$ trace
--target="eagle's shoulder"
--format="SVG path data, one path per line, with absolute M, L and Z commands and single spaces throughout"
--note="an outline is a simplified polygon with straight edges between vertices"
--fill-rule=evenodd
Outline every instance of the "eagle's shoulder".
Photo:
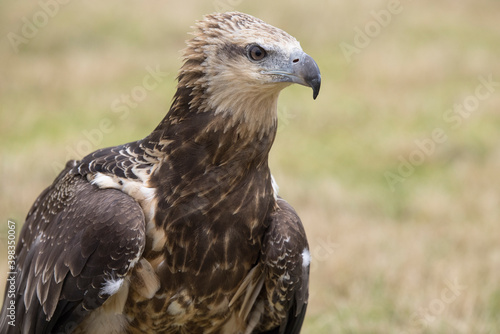
M 309 278 L 310 254 L 305 232 L 299 217 L 293 208 L 282 198 L 278 196 L 275 208 L 268 216 L 268 222 L 269 226 L 264 236 L 259 263 L 246 276 L 229 305 L 240 305 L 239 317 L 247 324 L 246 330 L 258 329 L 267 333 L 286 334 L 299 334 L 307 308 Z
M 160 144 L 150 142 L 145 139 L 117 146 L 104 148 L 95 151 L 87 155 L 70 169 L 70 173 L 82 175 L 101 173 L 124 179 L 142 181 L 149 176 L 152 171 L 152 167 L 159 162 L 161 154 L 158 153 Z
M 302 325 L 307 307 L 310 263 L 311 257 L 305 231 L 298 215 L 291 205 L 283 199 L 278 196 L 276 209 L 269 215 L 270 225 L 264 239 L 262 251 L 262 261 L 265 265 L 265 272 L 266 276 L 265 289 L 269 307 L 275 311 L 274 316 L 278 315 L 281 319 L 279 328 L 275 333 L 299 334 Z
M 70 170 L 77 164 L 71 161 L 50 187 L 43 192 L 32 207 L 21 232 L 17 252 L 16 302 L 17 326 L 24 327 L 22 332 L 39 333 L 58 331 L 66 332 L 75 327 L 90 311 L 99 307 L 111 296 L 117 293 L 126 282 L 125 277 L 138 261 L 145 247 L 145 223 L 144 214 L 138 203 L 131 197 L 115 189 L 100 189 L 88 182 L 83 176 L 70 174 Z

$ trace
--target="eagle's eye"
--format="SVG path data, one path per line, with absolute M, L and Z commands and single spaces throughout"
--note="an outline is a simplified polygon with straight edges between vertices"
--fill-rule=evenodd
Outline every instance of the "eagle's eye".
M 263 48 L 258 45 L 251 45 L 248 50 L 248 55 L 250 59 L 255 61 L 259 61 L 266 57 L 267 53 L 266 52 Z

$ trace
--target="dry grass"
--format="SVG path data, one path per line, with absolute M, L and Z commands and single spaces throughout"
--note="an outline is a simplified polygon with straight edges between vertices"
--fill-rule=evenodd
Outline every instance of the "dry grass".
M 480 76 L 500 81 L 500 29 L 498 25 L 499 1 L 460 2 L 402 1 L 402 12 L 391 17 L 391 22 L 348 62 L 339 47 L 342 42 L 353 44 L 356 26 L 361 29 L 374 20 L 370 12 L 388 8 L 388 1 L 339 2 L 333 0 L 316 5 L 301 1 L 218 1 L 214 3 L 251 13 L 292 33 L 319 63 L 324 81 L 318 101 L 312 102 L 309 90 L 294 86 L 283 93 L 280 102 L 281 127 L 270 162 L 283 195 L 298 209 L 308 232 L 313 258 L 309 312 L 304 329 L 305 333 L 495 333 L 500 332 L 500 249 L 498 245 L 500 208 L 500 131 L 500 85 L 455 127 L 442 117 L 456 104 L 461 104 L 474 94 Z M 16 54 L 6 38 L 1 39 L 0 91 L 1 171 L 0 214 L 1 251 L 4 246 L 8 217 L 21 224 L 35 197 L 55 176 L 54 166 L 84 153 L 85 132 L 97 129 L 102 119 L 108 118 L 114 127 L 90 148 L 95 149 L 141 138 L 151 130 L 167 111 L 180 62 L 178 52 L 193 21 L 214 10 L 213 2 L 187 1 L 178 4 L 108 1 L 100 4 L 68 3 Z M 158 66 L 170 75 L 123 119 L 111 109 L 112 102 L 142 82 L 147 66 Z M 387 172 L 397 173 L 401 158 L 407 159 L 419 149 L 414 140 L 428 140 L 437 127 L 448 137 L 392 190 L 383 174 Z M 21 32 L 22 17 L 31 18 L 40 8 L 38 3 L 3 2 L 0 6 L 0 36 Z M 0 270 L 0 282 L 5 281 L 5 270 Z M 459 287 L 449 291 L 450 281 Z

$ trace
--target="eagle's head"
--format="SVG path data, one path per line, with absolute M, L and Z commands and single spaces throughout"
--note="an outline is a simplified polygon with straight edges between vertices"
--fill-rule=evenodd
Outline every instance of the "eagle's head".
M 184 62 L 179 75 L 179 88 L 187 88 L 192 99 L 189 104 L 198 111 L 211 110 L 218 114 L 232 117 L 225 119 L 231 124 L 250 123 L 260 128 L 276 123 L 277 98 L 281 90 L 293 82 L 313 88 L 313 98 L 317 97 L 320 88 L 321 78 L 319 68 L 313 59 L 303 51 L 298 41 L 287 33 L 252 16 L 237 12 L 209 14 L 196 25 L 193 38 L 187 42 L 187 47 L 184 51 Z

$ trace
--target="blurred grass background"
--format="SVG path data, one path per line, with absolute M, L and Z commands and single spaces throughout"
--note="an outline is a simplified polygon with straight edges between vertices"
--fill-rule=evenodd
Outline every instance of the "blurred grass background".
M 148 134 L 167 112 L 174 90 L 176 73 L 181 64 L 179 55 L 194 21 L 215 10 L 234 9 L 252 14 L 294 35 L 321 67 L 323 82 L 319 98 L 313 102 L 310 89 L 294 85 L 283 92 L 279 102 L 280 130 L 271 154 L 271 166 L 282 195 L 297 209 L 307 230 L 313 257 L 310 303 L 303 333 L 500 333 L 500 144 L 500 84 L 484 99 L 455 127 L 443 118 L 454 105 L 470 101 L 483 76 L 500 83 L 500 2 L 493 0 L 465 1 L 402 1 L 386 26 L 377 25 L 372 11 L 388 10 L 390 1 L 257 1 L 239 0 L 193 1 L 110 1 L 95 3 L 68 1 L 43 25 L 42 2 L 0 2 L 0 156 L 0 220 L 0 286 L 5 280 L 7 218 L 16 221 L 19 229 L 34 199 L 50 183 L 68 158 L 79 158 L 91 150 L 136 140 Z M 141 84 L 148 66 L 169 74 L 127 115 L 113 112 L 112 104 Z M 386 181 L 387 172 L 398 175 L 402 159 L 416 158 L 420 151 L 415 142 L 429 140 L 435 128 L 443 129 L 447 140 L 436 144 L 432 154 L 425 154 L 413 171 L 392 186 Z M 356 34 L 368 27 L 373 28 L 369 44 L 347 59 L 339 45 L 355 45 Z M 14 48 L 8 37 L 21 36 L 25 18 L 32 23 L 35 17 L 42 26 L 32 38 Z M 89 138 L 106 118 L 110 123 L 110 130 Z

